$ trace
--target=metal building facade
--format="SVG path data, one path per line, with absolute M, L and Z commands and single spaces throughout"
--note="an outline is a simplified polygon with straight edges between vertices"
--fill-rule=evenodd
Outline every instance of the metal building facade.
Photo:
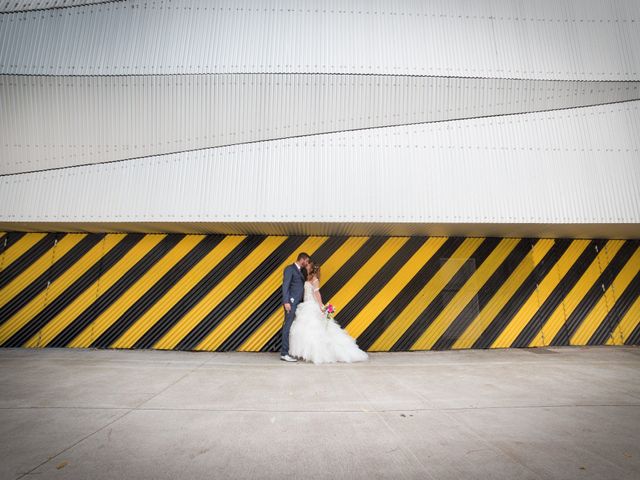
M 569 344 L 638 343 L 640 318 L 638 240 L 640 233 L 640 4 L 635 1 L 402 1 L 309 1 L 223 2 L 166 0 L 76 1 L 0 1 L 0 231 L 0 345 L 269 350 L 277 346 L 278 305 L 274 297 L 281 269 L 298 248 L 313 250 L 325 266 L 325 296 L 343 308 L 338 319 L 366 348 L 382 350 L 511 347 Z M 174 340 L 157 343 L 170 331 Z

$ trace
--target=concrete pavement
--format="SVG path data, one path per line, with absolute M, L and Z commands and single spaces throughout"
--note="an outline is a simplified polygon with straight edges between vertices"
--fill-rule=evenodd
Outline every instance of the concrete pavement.
M 636 347 L 565 347 L 544 349 L 479 350 L 391 353 L 372 353 L 369 363 L 323 365 L 282 363 L 277 354 L 63 349 L 0 349 L 0 478 L 77 479 L 331 478 L 514 479 L 640 479 L 640 349 Z

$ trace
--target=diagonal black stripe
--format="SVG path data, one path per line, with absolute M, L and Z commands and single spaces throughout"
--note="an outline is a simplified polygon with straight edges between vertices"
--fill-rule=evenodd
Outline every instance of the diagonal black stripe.
M 540 279 L 544 278 L 547 274 L 570 245 L 570 240 L 556 240 L 553 245 L 539 263 L 533 269 L 521 285 L 497 314 L 493 320 L 473 344 L 472 348 L 490 348 L 493 343 L 498 337 L 527 300 L 535 291 Z M 535 242 L 532 240 L 532 248 Z
M 604 270 L 594 284 L 585 295 L 574 310 L 569 316 L 563 326 L 550 343 L 551 346 L 569 345 L 571 338 L 578 329 L 583 321 L 611 284 L 617 275 L 629 259 L 635 250 L 636 246 L 633 241 L 626 241 L 618 251 L 614 257 Z
M 372 346 L 376 340 L 407 306 L 432 278 L 437 272 L 440 266 L 440 258 L 448 258 L 455 252 L 464 241 L 464 237 L 451 237 L 444 243 L 388 305 L 373 321 L 358 338 L 357 342 L 361 349 L 366 350 Z
M 320 290 L 322 297 L 325 301 L 331 299 L 355 274 L 382 246 L 387 241 L 387 237 L 370 237 L 342 266 L 324 285 L 322 285 Z
M 243 260 L 267 237 L 252 235 L 245 238 L 199 281 L 181 298 L 139 338 L 132 347 L 138 349 L 151 348 L 157 342 L 197 304 L 227 276 Z
M 462 310 L 451 324 L 433 346 L 432 350 L 442 350 L 451 349 L 460 336 L 469 326 L 511 274 L 518 266 L 530 251 L 531 247 L 531 239 L 521 239 L 510 253 L 480 289 L 475 297 L 478 301 L 471 300 Z
M 173 247 L 182 239 L 184 235 L 171 234 L 166 236 L 145 255 L 132 266 L 129 270 L 101 295 L 86 309 L 68 325 L 49 343 L 46 347 L 64 347 L 86 328 L 112 304 L 125 294 L 127 290 Z M 125 236 L 126 244 L 119 242 L 118 247 L 122 244 L 122 251 L 113 255 L 120 258 L 130 250 L 140 241 L 144 238 L 144 234 L 134 234 Z M 96 275 L 103 273 L 111 266 L 101 266 L 100 272 Z M 109 263 L 114 264 L 116 259 L 109 258 Z
M 0 238 L 0 254 L 4 253 L 8 249 L 15 244 L 26 235 L 26 232 L 7 232 L 4 237 Z
M 625 345 L 640 345 L 640 322 L 638 322 L 631 334 L 630 334 L 625 342 Z
M 426 241 L 426 237 L 410 237 L 402 246 L 373 276 L 348 303 L 339 310 L 335 317 L 335 319 L 344 329 L 357 315 L 379 292 L 384 286 L 397 272 L 418 250 Z
M 235 329 L 229 337 L 219 346 L 218 351 L 232 351 L 238 349 L 253 333 L 265 321 L 275 312 L 282 309 L 281 300 L 281 287 L 277 287 L 269 296 L 239 327 Z M 312 260 L 318 264 L 322 265 L 347 239 L 346 237 L 329 237 L 312 255 Z M 278 344 L 278 352 L 280 348 L 281 336 L 279 330 L 270 340 L 266 345 Z M 265 351 L 264 346 L 262 351 Z
M 343 236 L 334 236 L 327 239 L 311 256 L 312 261 L 320 266 L 321 266 L 341 247 L 342 247 L 349 237 Z M 280 287 L 278 290 L 281 291 Z M 321 276 L 322 271 L 320 271 Z
M 303 236 L 290 236 L 283 243 L 262 262 L 224 299 L 200 321 L 198 325 L 189 332 L 178 344 L 175 349 L 180 350 L 193 350 L 238 304 L 258 286 L 288 257 L 307 239 Z
M 0 252 L 3 252 L 15 244 L 25 236 L 28 234 L 25 232 L 21 232 L 13 231 L 11 232 L 6 232 L 4 238 L 3 236 L 0 240 L 1 245 Z
M 544 326 L 553 313 L 566 297 L 595 259 L 599 250 L 605 245 L 606 240 L 593 240 L 584 250 L 541 306 L 535 312 L 527 324 L 518 335 L 511 345 L 514 347 L 528 347 Z
M 34 263 L 43 255 L 47 253 L 55 244 L 57 238 L 58 242 L 63 234 L 57 234 L 47 234 L 12 263 L 8 265 L 4 265 L 2 271 L 0 271 L 0 290 L 12 281 Z M 12 243 L 16 243 L 14 240 Z
M 391 350 L 397 351 L 402 350 L 409 350 L 412 346 L 441 312 L 446 306 L 455 293 L 464 285 L 477 269 L 486 259 L 500 242 L 500 238 L 490 237 L 484 240 L 456 273 L 442 290 L 434 299 L 423 311 L 393 346 Z M 466 268 L 470 262 L 475 262 L 475 268 Z
M 210 235 L 205 237 L 174 265 L 147 291 L 136 301 L 112 324 L 97 338 L 93 341 L 91 347 L 96 348 L 107 348 L 121 336 L 128 329 L 197 263 L 220 243 L 225 236 L 219 235 Z
M 123 257 L 130 248 L 131 241 L 127 242 L 123 239 L 105 255 L 99 259 L 57 297 L 5 342 L 4 346 L 11 347 L 18 347 L 22 345 L 26 342 L 88 288 L 92 286 L 104 271 L 109 268 Z M 134 242 L 136 242 L 143 237 L 140 234 Z
M 72 265 L 102 240 L 105 234 L 91 234 L 87 235 L 51 266 L 0 309 L 0 326 L 4 323 L 36 296 L 46 289 L 48 284 L 53 282 L 58 278 Z
M 634 277 L 622 294 L 616 301 L 587 343 L 589 345 L 603 345 L 613 333 L 616 328 L 623 317 L 640 294 L 640 270 Z

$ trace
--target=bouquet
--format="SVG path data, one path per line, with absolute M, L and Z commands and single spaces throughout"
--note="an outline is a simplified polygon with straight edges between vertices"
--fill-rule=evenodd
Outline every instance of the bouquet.
M 326 316 L 327 319 L 332 319 L 334 318 L 335 310 L 334 306 L 331 304 L 327 304 L 324 309 Z
M 335 309 L 333 305 L 332 304 L 328 304 L 324 306 L 325 317 L 326 319 L 326 325 L 328 328 L 329 321 L 330 323 L 333 319 L 335 314 Z

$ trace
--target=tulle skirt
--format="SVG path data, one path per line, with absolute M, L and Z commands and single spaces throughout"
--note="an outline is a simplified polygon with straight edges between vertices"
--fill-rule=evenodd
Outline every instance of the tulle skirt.
M 295 318 L 291 325 L 289 341 L 289 354 L 314 363 L 350 362 L 364 361 L 368 359 L 368 354 L 357 346 L 356 341 L 332 319 L 327 319 L 314 300 L 300 303 L 297 308 Z

